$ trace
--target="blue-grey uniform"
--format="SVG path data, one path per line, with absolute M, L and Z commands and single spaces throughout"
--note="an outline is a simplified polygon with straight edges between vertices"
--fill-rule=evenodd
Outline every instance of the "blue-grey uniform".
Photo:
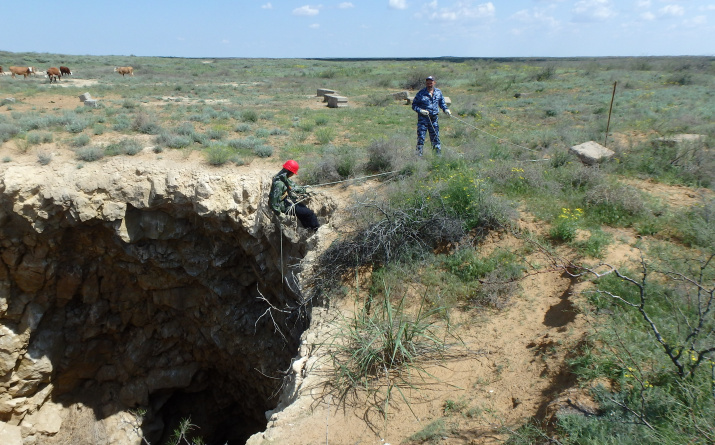
M 429 130 L 430 140 L 433 148 L 439 154 L 441 151 L 441 144 L 439 134 L 438 116 L 440 107 L 444 112 L 448 111 L 444 97 L 440 89 L 434 87 L 431 96 L 427 87 L 425 87 L 416 94 L 412 102 L 412 109 L 417 112 L 418 119 L 417 124 L 417 149 L 418 155 L 422 155 L 423 148 L 425 137 L 425 132 Z M 430 114 L 427 116 L 421 114 L 419 110 L 425 110 Z

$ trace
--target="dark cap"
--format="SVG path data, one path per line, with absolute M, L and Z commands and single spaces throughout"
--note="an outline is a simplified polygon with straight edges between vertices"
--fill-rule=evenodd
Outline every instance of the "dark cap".
M 429 76 L 424 80 L 430 80 L 434 81 L 435 80 L 433 76 Z

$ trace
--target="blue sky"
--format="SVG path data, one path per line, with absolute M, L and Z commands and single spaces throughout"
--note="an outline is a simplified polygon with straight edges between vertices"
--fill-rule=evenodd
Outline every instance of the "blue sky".
M 341 0 L 307 3 L 303 0 L 216 1 L 156 0 L 28 0 L 2 0 L 0 4 L 0 50 L 15 52 L 43 52 L 76 55 L 114 55 L 202 57 L 301 58 L 319 57 L 519 57 L 715 55 L 715 0 L 512 0 L 508 1 L 434 0 Z

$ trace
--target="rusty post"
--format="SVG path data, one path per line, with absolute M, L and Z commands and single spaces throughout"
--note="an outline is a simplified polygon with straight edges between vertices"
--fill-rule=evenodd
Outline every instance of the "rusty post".
M 610 105 L 608 118 L 606 132 L 604 142 L 604 147 L 607 147 L 607 143 L 608 133 L 610 125 L 610 122 L 613 104 L 614 99 L 616 90 L 617 81 L 614 81 L 614 83 L 612 97 Z

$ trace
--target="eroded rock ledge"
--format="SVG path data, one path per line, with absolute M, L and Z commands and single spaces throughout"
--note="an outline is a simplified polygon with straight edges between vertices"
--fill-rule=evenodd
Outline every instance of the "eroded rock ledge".
M 265 204 L 271 175 L 248 168 L 220 170 L 169 163 L 146 166 L 146 160 L 118 158 L 79 169 L 72 165 L 5 165 L 0 171 L 0 443 L 8 445 L 57 443 L 140 444 L 142 434 L 155 444 L 165 438 L 178 420 L 189 416 L 209 442 L 240 443 L 267 424 L 263 412 L 274 408 L 282 370 L 289 370 L 298 349 L 299 337 L 309 323 L 309 310 L 296 310 L 303 296 L 300 279 L 304 258 L 314 240 L 301 230 L 284 232 L 283 240 Z M 318 196 L 310 205 L 325 221 L 336 207 L 332 199 Z M 147 410 L 143 422 L 137 423 L 131 409 Z

